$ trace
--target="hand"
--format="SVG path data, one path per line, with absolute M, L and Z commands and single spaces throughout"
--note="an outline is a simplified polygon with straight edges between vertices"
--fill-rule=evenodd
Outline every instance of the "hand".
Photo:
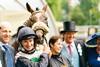
M 46 43 L 44 46 L 43 53 L 45 53 L 49 54 L 51 52 L 50 48 Z

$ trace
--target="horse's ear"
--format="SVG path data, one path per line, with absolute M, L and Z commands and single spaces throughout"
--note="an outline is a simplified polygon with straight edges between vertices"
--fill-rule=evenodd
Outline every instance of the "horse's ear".
M 28 3 L 26 3 L 26 7 L 27 9 L 30 13 L 34 12 L 34 11 Z
M 42 9 L 45 13 L 47 9 L 47 5 L 46 5 L 42 8 Z

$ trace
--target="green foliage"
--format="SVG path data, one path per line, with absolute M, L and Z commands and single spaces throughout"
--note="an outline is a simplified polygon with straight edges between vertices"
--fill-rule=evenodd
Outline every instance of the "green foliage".
M 57 21 L 58 19 L 58 21 L 61 20 L 59 21 L 68 20 L 70 17 L 70 20 L 72 20 L 76 22 L 78 26 L 79 25 L 96 25 L 100 24 L 100 10 L 98 10 L 98 6 L 100 3 L 100 1 L 98 0 L 79 0 L 80 2 L 81 3 L 73 8 L 69 7 L 68 2 L 68 0 L 46 0 L 49 6 L 50 6 L 53 13 Z
M 61 4 L 62 0 L 46 0 L 49 6 L 50 6 L 53 13 L 56 19 L 57 20 L 61 20 L 62 16 L 61 17 L 61 12 L 62 8 L 61 10 Z
M 98 7 L 98 5 L 99 1 L 97 0 L 81 0 L 80 5 L 76 6 L 73 10 L 69 11 L 71 12 L 71 19 L 75 21 L 78 25 L 98 25 L 100 21 L 99 22 L 100 17 L 100 13 L 97 7 Z

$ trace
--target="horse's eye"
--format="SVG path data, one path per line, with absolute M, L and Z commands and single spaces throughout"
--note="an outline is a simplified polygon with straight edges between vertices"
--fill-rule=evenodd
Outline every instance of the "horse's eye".
M 47 20 L 47 17 L 44 19 Z
M 47 18 L 48 17 L 44 16 L 44 20 L 47 20 Z

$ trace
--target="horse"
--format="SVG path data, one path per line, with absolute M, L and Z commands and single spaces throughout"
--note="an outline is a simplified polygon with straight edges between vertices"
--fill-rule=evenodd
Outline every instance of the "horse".
M 45 13 L 47 9 L 47 5 L 46 5 L 41 9 L 43 10 L 39 10 L 37 7 L 36 10 L 33 10 L 29 4 L 27 3 L 26 2 L 26 6 L 27 10 L 31 13 L 31 15 L 28 20 L 24 22 L 24 24 L 25 26 L 32 27 L 33 24 L 39 21 L 44 22 L 48 27 L 48 23 L 47 18 L 45 14 Z
M 46 24 L 48 27 L 48 23 L 47 18 L 45 14 L 45 13 L 47 9 L 47 5 L 46 5 L 41 9 L 43 10 L 39 10 L 37 7 L 36 10 L 33 10 L 29 4 L 27 3 L 26 2 L 26 7 L 29 13 L 30 11 L 31 15 L 28 20 L 25 21 L 23 25 L 18 27 L 17 33 L 16 33 L 12 36 L 12 40 L 11 43 L 14 48 L 15 48 L 16 54 L 18 51 L 19 44 L 17 40 L 17 35 L 20 29 L 24 27 L 25 26 L 31 27 L 32 29 L 32 27 L 34 24 L 34 23 L 38 22 L 42 22 Z

